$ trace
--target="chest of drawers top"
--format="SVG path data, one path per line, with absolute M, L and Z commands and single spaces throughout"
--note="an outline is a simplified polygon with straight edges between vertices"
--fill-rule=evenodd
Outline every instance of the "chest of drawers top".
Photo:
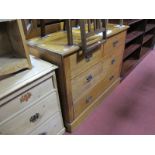
M 39 79 L 44 76 L 50 73 L 51 75 L 55 73 L 53 71 L 58 67 L 54 65 L 37 58 L 33 56 L 31 56 L 32 68 L 33 69 L 22 71 L 19 73 L 14 74 L 9 77 L 5 79 L 0 81 L 0 100 L 12 93 L 13 93 L 19 89 L 29 84 L 38 79 Z M 2 104 L 0 101 L 0 105 Z
M 29 46 L 38 50 L 46 50 L 50 53 L 51 52 L 64 57 L 74 53 L 80 50 L 80 46 L 78 44 L 74 44 L 70 46 L 67 43 L 66 36 L 66 32 L 62 31 L 58 31 L 60 32 L 57 32 L 50 34 L 43 38 L 37 37 L 38 38 L 33 38 L 27 41 Z M 109 24 L 108 23 L 106 32 L 107 38 L 111 37 L 123 31 L 126 31 L 128 28 L 128 26 L 123 25 L 122 27 L 118 27 L 118 25 L 113 24 Z M 102 35 L 102 33 L 98 34 L 101 35 Z

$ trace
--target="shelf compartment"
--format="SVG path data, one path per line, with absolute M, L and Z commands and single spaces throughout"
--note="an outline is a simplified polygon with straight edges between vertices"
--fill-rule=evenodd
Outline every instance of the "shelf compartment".
M 144 36 L 143 40 L 143 44 L 144 44 L 148 41 L 153 38 L 154 35 L 152 34 L 148 34 Z
M 145 54 L 149 54 L 147 53 L 151 51 L 152 50 L 148 47 L 142 47 L 140 54 L 140 57 L 143 57 L 147 55 Z
M 148 24 L 147 23 L 145 32 L 148 32 L 155 28 L 155 24 Z
M 143 32 L 141 31 L 132 31 L 134 32 L 130 32 L 127 36 L 126 40 L 126 44 L 130 42 L 143 34 Z
M 121 71 L 122 81 L 137 65 L 137 64 L 141 62 L 150 51 L 151 51 L 149 47 L 143 47 L 141 50 L 140 56 L 141 54 L 140 59 L 131 59 L 131 58 L 127 60 L 124 61 L 122 67 L 122 73 Z
M 141 44 L 131 44 L 130 46 L 126 48 L 124 54 L 123 59 L 125 59 L 139 48 L 141 47 Z
M 122 74 L 121 72 L 122 75 L 123 80 L 135 67 L 137 65 L 138 61 L 137 59 L 128 59 L 130 60 L 126 60 L 123 64 L 122 69 Z

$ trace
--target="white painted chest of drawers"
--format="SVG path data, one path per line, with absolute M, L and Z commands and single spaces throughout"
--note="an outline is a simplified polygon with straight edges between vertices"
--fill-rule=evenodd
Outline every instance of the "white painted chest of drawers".
M 9 134 L 25 134 L 63 134 L 65 130 L 63 124 L 61 112 L 59 102 L 56 80 L 55 72 L 56 66 L 37 58 L 31 57 L 32 66 L 33 66 L 31 70 L 26 70 L 16 74 L 10 77 L 0 81 L 0 134 L 4 135 Z

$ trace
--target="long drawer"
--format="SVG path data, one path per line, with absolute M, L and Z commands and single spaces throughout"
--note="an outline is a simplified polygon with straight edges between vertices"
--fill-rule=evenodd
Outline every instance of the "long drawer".
M 88 59 L 85 58 L 80 56 L 80 54 L 76 53 L 70 56 L 69 61 L 70 59 L 70 64 L 71 78 L 73 78 L 80 74 L 80 73 L 84 72 L 91 67 L 97 63 L 101 60 L 102 60 L 103 54 L 103 46 L 102 46 L 96 50 L 92 53 L 92 57 L 91 57 Z
M 55 114 L 44 123 L 32 132 L 29 134 L 34 135 L 50 135 L 63 134 L 63 133 L 65 130 L 63 126 L 62 118 L 61 117 L 60 112 L 58 112 Z
M 44 122 L 55 113 L 58 111 L 59 111 L 58 100 L 56 93 L 57 92 L 53 92 L 53 93 L 49 95 L 45 98 L 41 100 L 36 104 L 32 105 L 31 107 L 15 117 L 8 121 L 0 125 L 0 133 L 3 134 L 25 134 L 31 131 L 35 128 L 40 125 Z
M 104 52 L 103 56 L 106 57 L 118 54 L 122 54 L 124 50 L 125 41 L 126 33 L 127 32 L 121 32 L 121 33 L 112 37 L 108 38 L 105 44 L 104 45 Z
M 50 92 L 55 90 L 53 85 L 52 78 L 51 76 L 50 78 L 34 86 L 32 86 L 32 84 L 29 86 L 27 86 L 16 93 L 16 97 L 14 98 L 13 98 L 6 103 L 0 107 L 0 124 L 5 121 L 7 120 L 5 119 L 10 119 L 10 117 L 12 117 L 18 113 L 22 112 L 20 111 L 22 110 L 33 104 L 45 96 L 50 93 Z M 4 102 L 4 100 L 0 101 L 0 102 Z
M 102 77 L 103 68 L 102 66 L 102 62 L 101 62 L 97 64 L 92 67 L 85 72 L 80 74 L 80 75 L 71 80 L 72 91 L 73 101 L 76 101 L 81 95 L 81 93 L 85 92 L 92 88 L 97 83 L 99 82 Z

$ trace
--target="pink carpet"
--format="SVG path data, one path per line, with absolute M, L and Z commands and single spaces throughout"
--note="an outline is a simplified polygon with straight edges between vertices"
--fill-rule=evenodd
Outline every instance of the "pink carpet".
M 112 135 L 117 134 L 115 135 L 124 134 L 155 134 L 155 51 L 151 51 L 143 60 L 128 76 L 113 92 L 111 95 L 106 98 L 102 104 L 98 106 L 78 128 L 71 134 L 80 135 L 94 135 L 99 134 L 103 135 L 105 134 Z

